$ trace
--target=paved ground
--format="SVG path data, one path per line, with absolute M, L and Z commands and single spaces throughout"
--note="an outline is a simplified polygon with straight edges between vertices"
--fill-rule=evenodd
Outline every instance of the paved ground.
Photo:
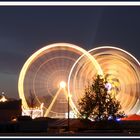
M 92 136 L 117 136 L 115 137 L 122 136 L 139 136 L 140 138 L 140 133 L 68 133 L 64 132 L 66 133 L 56 134 L 58 133 L 54 134 L 48 133 L 50 134 L 46 133 L 0 133 L 0 137 L 3 136 L 53 136 L 51 137 L 55 136 L 59 136 L 57 137 L 62 136 L 78 136 L 76 137 L 80 136 L 84 136 L 82 137 L 87 136 L 85 137 Z

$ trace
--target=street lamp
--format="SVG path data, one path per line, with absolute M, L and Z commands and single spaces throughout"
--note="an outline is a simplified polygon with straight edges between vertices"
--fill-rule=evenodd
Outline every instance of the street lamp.
M 69 121 L 70 123 L 69 118 L 69 112 L 70 108 L 69 103 L 69 93 L 68 95 L 68 132 L 69 130 L 69 123 L 70 125 Z
M 69 101 L 70 96 L 71 95 L 67 94 L 68 104 L 68 130 L 69 132 L 70 121 L 69 117 L 70 119 L 69 114 L 70 110 Z M 63 88 L 65 93 L 66 83 L 63 81 L 61 81 L 59 85 L 62 90 Z

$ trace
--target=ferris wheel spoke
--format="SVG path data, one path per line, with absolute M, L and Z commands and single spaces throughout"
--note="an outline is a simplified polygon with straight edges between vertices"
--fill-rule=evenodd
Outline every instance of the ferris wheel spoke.
M 47 109 L 44 116 L 47 117 L 53 106 L 61 90 L 60 88 L 59 88 L 54 97 L 53 98 L 53 99 L 51 103 Z

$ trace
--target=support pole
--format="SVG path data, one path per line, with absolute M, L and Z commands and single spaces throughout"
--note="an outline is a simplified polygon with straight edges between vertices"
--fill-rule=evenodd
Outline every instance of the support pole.
M 69 112 L 70 108 L 69 103 L 69 94 L 68 97 L 68 132 L 69 130 L 70 121 L 69 118 Z

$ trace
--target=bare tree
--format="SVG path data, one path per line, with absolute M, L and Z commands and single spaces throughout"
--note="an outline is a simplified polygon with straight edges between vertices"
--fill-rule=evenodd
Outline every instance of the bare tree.
M 33 110 L 32 110 L 35 106 L 36 104 L 36 102 L 35 98 L 36 98 L 34 94 L 33 94 L 31 90 L 30 91 L 28 101 L 29 102 L 29 106 L 31 109 L 31 114 L 30 114 L 32 118 L 33 112 Z

